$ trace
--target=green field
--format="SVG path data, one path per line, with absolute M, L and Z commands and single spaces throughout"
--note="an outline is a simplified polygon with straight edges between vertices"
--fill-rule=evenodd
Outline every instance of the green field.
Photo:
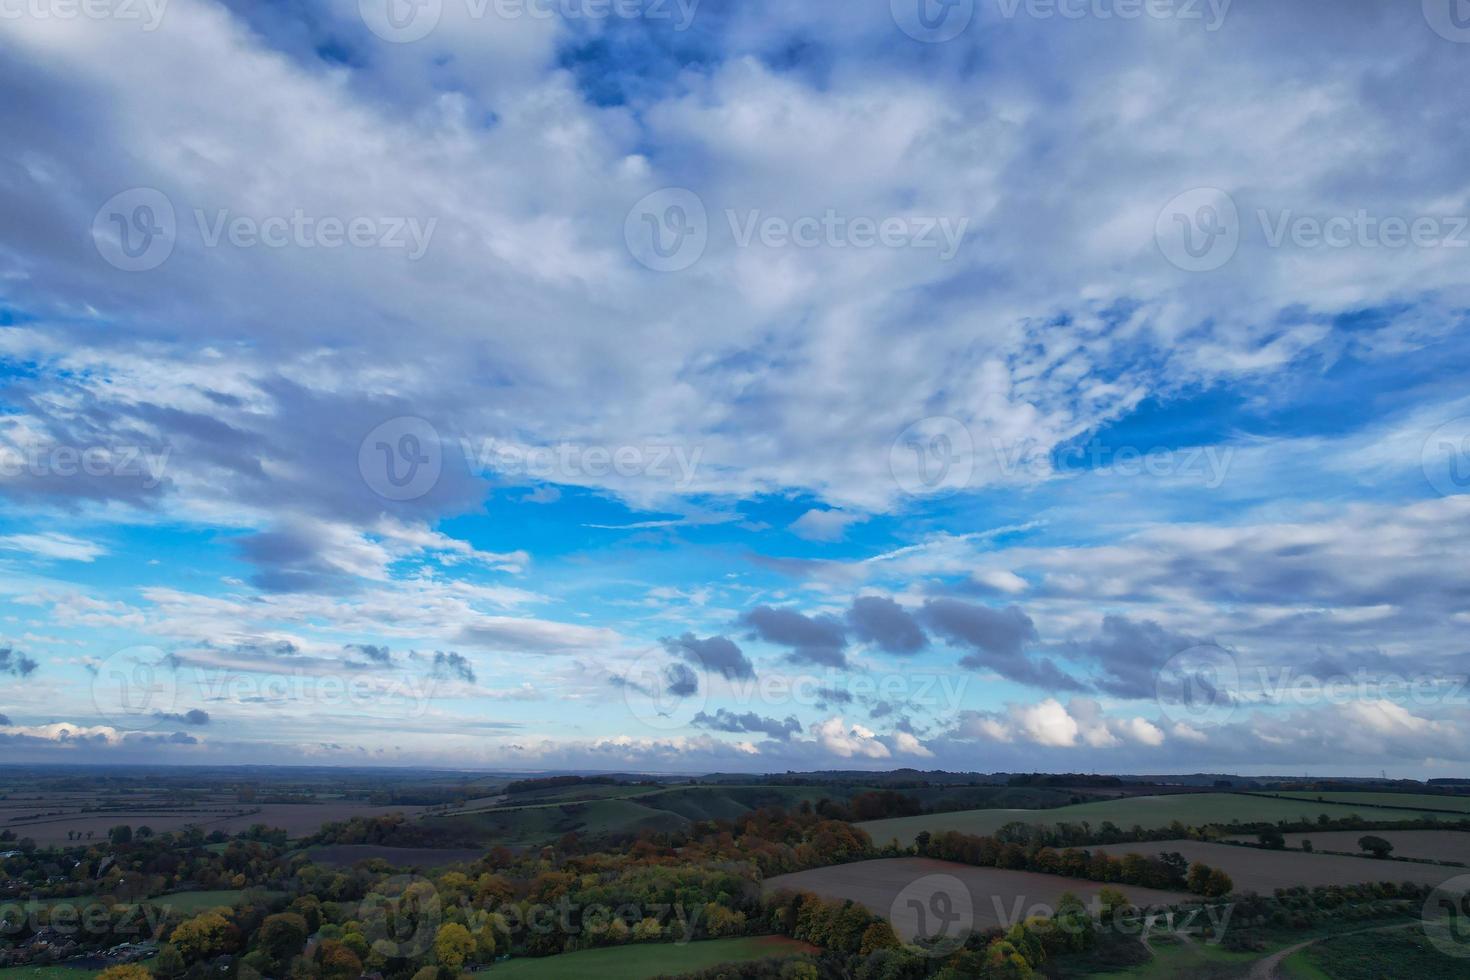
M 85 980 L 96 975 L 98 971 L 55 965 L 47 966 L 25 966 L 0 968 L 0 980 Z
M 550 804 L 491 809 L 472 813 L 424 818 L 423 824 L 463 837 L 470 837 L 486 842 L 527 845 L 545 843 L 572 832 L 584 835 L 611 833 L 635 833 L 645 829 L 658 831 L 683 829 L 688 823 L 686 818 L 672 812 L 647 806 L 635 800 L 614 798 L 580 803 Z
M 1290 792 L 1277 794 L 1284 798 L 1318 800 L 1346 805 L 1363 804 L 1377 806 L 1407 808 L 1421 808 L 1433 810 L 1455 810 L 1470 816 L 1470 796 L 1459 796 L 1371 792 L 1339 792 L 1333 793 Z
M 1199 941 L 1186 942 L 1165 936 L 1158 936 L 1153 939 L 1153 958 L 1148 962 L 1122 970 L 1096 974 L 1100 977 L 1127 978 L 1131 980 L 1216 980 L 1247 977 L 1252 965 L 1263 957 L 1261 953 L 1227 951 L 1220 945 L 1212 945 Z
M 1377 980 L 1384 977 L 1413 977 L 1417 980 L 1460 980 L 1470 974 L 1470 961 L 1450 956 L 1432 946 L 1420 928 L 1371 931 L 1324 940 L 1293 954 L 1283 962 L 1281 975 L 1292 980 L 1318 980 L 1323 977 L 1335 980 Z
M 749 937 L 703 941 L 685 944 L 657 943 L 604 948 L 541 958 L 524 958 L 508 960 L 473 975 L 478 980 L 546 980 L 577 976 L 596 977 L 600 980 L 643 980 L 663 974 L 675 974 L 696 971 L 726 963 L 789 956 L 814 950 L 811 946 L 781 937 Z
M 182 892 L 157 896 L 147 900 L 154 904 L 192 914 L 208 909 L 223 906 L 235 906 L 246 899 L 247 892 L 243 890 L 217 890 Z M 282 897 L 284 892 L 250 891 L 251 898 L 258 897 L 264 901 Z
M 952 830 L 973 834 L 991 834 L 1009 822 L 1020 821 L 1034 824 L 1087 823 L 1095 830 L 1106 820 L 1125 830 L 1137 825 L 1147 829 L 1166 827 L 1176 820 L 1189 827 L 1217 823 L 1314 819 L 1323 812 L 1333 817 L 1362 816 L 1381 819 L 1437 819 L 1445 815 L 1412 811 L 1358 811 L 1349 806 L 1284 799 L 1217 793 L 1203 793 L 1121 798 L 1048 809 L 993 809 L 971 810 L 865 822 L 860 824 L 880 846 L 895 838 L 908 845 L 920 831 L 935 833 Z

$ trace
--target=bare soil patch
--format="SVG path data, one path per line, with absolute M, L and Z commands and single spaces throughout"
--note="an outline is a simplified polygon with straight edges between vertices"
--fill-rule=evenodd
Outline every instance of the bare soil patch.
M 1359 852 L 1358 839 L 1366 835 L 1380 836 L 1394 845 L 1393 856 L 1428 860 L 1453 861 L 1470 864 L 1470 833 L 1461 831 L 1417 830 L 1400 831 L 1386 830 L 1368 831 L 1338 831 L 1293 833 L 1285 834 L 1288 849 L 1299 850 L 1303 839 L 1310 840 L 1317 851 L 1335 851 L 1355 854 Z M 1255 838 L 1241 838 L 1253 843 Z
M 1456 868 L 1337 855 L 1285 850 L 1272 850 L 1187 840 L 1155 842 L 1145 845 L 1129 845 L 1127 849 L 1151 855 L 1161 852 L 1178 852 L 1191 862 L 1201 861 L 1210 866 L 1223 869 L 1233 880 L 1236 891 L 1270 894 L 1278 887 L 1348 885 L 1387 881 L 1397 883 L 1408 881 L 1433 886 L 1464 871 Z M 1120 847 L 1115 850 L 1120 856 L 1125 850 Z
M 1009 926 L 1030 914 L 1050 914 L 1063 894 L 1070 891 L 1085 902 L 1104 887 L 1119 888 L 1136 906 L 1175 905 L 1197 899 L 1185 893 L 1102 883 L 1047 874 L 972 866 L 924 858 L 900 858 L 867 861 L 821 868 L 774 877 L 762 884 L 767 893 L 784 889 L 813 892 L 824 897 L 853 900 L 877 914 L 887 916 L 904 939 L 936 932 L 933 916 L 960 913 L 969 906 L 975 930 Z M 955 894 L 956 879 L 965 889 L 962 894 Z

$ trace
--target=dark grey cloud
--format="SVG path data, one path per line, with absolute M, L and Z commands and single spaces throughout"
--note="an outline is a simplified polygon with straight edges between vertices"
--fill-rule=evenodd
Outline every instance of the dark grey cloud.
M 860 596 L 854 600 L 847 614 L 848 623 L 859 640 L 874 644 L 886 653 L 902 655 L 916 654 L 927 646 L 928 639 L 916 619 L 893 599 L 881 596 Z
M 821 687 L 816 690 L 817 706 L 824 711 L 831 705 L 847 705 L 853 703 L 854 697 L 850 692 L 836 688 Z
M 365 644 L 354 644 L 345 644 L 344 649 L 357 652 L 372 662 L 385 665 L 390 663 L 392 658 L 389 648 L 383 645 Z
M 704 639 L 697 638 L 693 633 L 686 633 L 679 637 L 665 637 L 660 641 L 669 653 L 682 658 L 699 667 L 728 679 L 747 679 L 755 677 L 754 667 L 736 643 L 724 636 L 717 635 Z
M 27 677 L 37 669 L 38 663 L 24 653 L 9 646 L 2 646 L 0 650 L 0 674 L 6 674 L 17 677 Z
M 198 738 L 186 732 L 179 731 L 167 734 L 159 734 L 129 733 L 123 737 L 124 743 L 133 744 L 139 743 L 148 744 L 193 745 L 199 744 Z
M 259 568 L 251 578 L 251 583 L 264 591 L 285 593 L 298 592 L 343 593 L 357 588 L 355 579 L 323 554 L 327 544 L 325 529 L 307 524 L 300 524 L 245 536 L 237 542 L 237 547 L 244 558 Z
M 441 678 L 456 677 L 468 683 L 475 683 L 476 675 L 469 661 L 462 655 L 456 652 L 435 651 L 433 657 L 432 668 L 433 676 Z
M 953 599 L 936 599 L 927 602 L 919 617 L 928 628 L 948 641 L 969 651 L 960 661 L 961 666 L 977 670 L 989 670 L 1015 682 L 1049 690 L 1087 691 L 1087 686 L 1065 674 L 1049 659 L 1033 661 L 1025 655 L 1025 648 L 1039 639 L 1032 619 L 1016 606 L 998 609 Z
M 827 615 L 810 617 L 789 609 L 760 606 L 744 614 L 739 621 L 752 631 L 752 636 L 766 642 L 791 648 L 785 659 L 793 663 L 842 668 L 848 667 L 845 651 L 847 640 L 845 627 L 839 620 Z
M 155 719 L 196 726 L 204 726 L 210 723 L 211 717 L 205 710 L 195 708 L 181 713 L 156 711 L 152 714 Z
M 1074 656 L 1096 662 L 1102 674 L 1095 682 L 1098 690 L 1123 698 L 1143 699 L 1156 697 L 1158 671 L 1170 658 L 1182 651 L 1209 641 L 1186 634 L 1170 631 L 1151 620 L 1136 621 L 1120 615 L 1106 615 L 1099 633 L 1085 642 L 1069 644 L 1068 648 Z
M 11 726 L 12 724 L 11 720 L 7 714 L 0 713 L 0 726 Z
M 666 689 L 667 693 L 680 697 L 692 696 L 698 692 L 698 677 L 688 666 L 682 663 L 675 663 L 668 666 L 664 672 L 667 685 Z
M 735 713 L 720 707 L 713 716 L 701 711 L 691 720 L 694 726 L 716 731 L 735 733 L 762 733 L 782 742 L 803 730 L 799 721 L 792 715 L 782 720 L 761 716 L 754 712 Z

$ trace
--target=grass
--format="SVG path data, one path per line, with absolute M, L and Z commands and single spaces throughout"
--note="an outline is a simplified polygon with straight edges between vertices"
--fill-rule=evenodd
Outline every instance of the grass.
M 685 944 L 660 943 L 632 945 L 589 950 L 541 958 L 522 958 L 509 960 L 474 974 L 475 980 L 547 980 L 578 976 L 596 977 L 600 980 L 640 980 L 661 975 L 693 972 L 726 963 L 790 956 L 813 950 L 810 946 L 780 937 L 747 937 L 704 941 Z
M 1297 980 L 1315 980 L 1326 977 L 1336 980 L 1376 980 L 1383 977 L 1412 977 L 1416 980 L 1461 980 L 1470 974 L 1470 964 L 1464 959 L 1449 956 L 1434 947 L 1419 927 L 1398 930 L 1361 933 L 1328 939 L 1293 954 L 1283 964 L 1285 974 Z
M 1284 798 L 1318 800 L 1345 805 L 1367 805 L 1413 809 L 1450 810 L 1462 812 L 1470 817 L 1470 796 L 1368 792 L 1288 792 L 1276 794 Z
M 909 844 L 920 831 L 935 833 L 952 830 L 973 834 L 991 834 L 1007 823 L 1018 821 L 1035 824 L 1088 823 L 1096 830 L 1106 820 L 1125 830 L 1137 825 L 1148 829 L 1166 827 L 1176 820 L 1189 827 L 1217 823 L 1315 819 L 1324 812 L 1333 817 L 1370 814 L 1379 819 L 1417 819 L 1422 815 L 1417 811 L 1360 811 L 1348 806 L 1304 800 L 1255 797 L 1236 794 L 1205 793 L 1132 797 L 1044 809 L 981 809 L 872 821 L 859 824 L 880 845 L 896 837 L 901 844 Z M 1443 815 L 1421 814 L 1431 819 Z
M 1230 952 L 1217 945 L 1210 945 L 1200 942 L 1188 943 L 1174 942 L 1155 944 L 1153 959 L 1144 964 L 1108 974 L 1105 976 L 1143 980 L 1178 980 L 1183 977 L 1192 980 L 1220 980 L 1247 976 L 1252 965 L 1265 954 L 1249 952 Z
M 24 966 L 0 968 L 0 980 L 81 980 L 95 976 L 99 971 L 81 968 L 76 968 L 59 965 L 49 965 L 45 966 Z

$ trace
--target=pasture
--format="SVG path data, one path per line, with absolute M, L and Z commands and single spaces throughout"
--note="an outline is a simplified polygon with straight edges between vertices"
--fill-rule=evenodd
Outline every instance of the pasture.
M 1283 798 L 1312 800 L 1350 806 L 1357 805 L 1414 809 L 1458 811 L 1470 818 L 1470 796 L 1381 792 L 1284 792 L 1277 795 Z
M 816 951 L 816 947 L 783 937 L 768 936 L 711 940 L 684 944 L 664 943 L 637 944 L 581 951 L 540 958 L 518 958 L 499 963 L 473 975 L 478 980 L 557 980 L 567 977 L 596 977 L 600 980 L 643 980 L 660 975 L 692 972 L 729 963 L 775 958 L 783 958 Z
M 970 810 L 863 822 L 859 824 L 880 845 L 894 838 L 906 846 L 923 830 L 933 834 L 950 831 L 984 835 L 994 833 L 1007 823 L 1019 821 L 1032 824 L 1088 823 L 1095 831 L 1105 820 L 1125 830 L 1136 826 L 1151 829 L 1167 827 L 1176 820 L 1187 827 L 1215 823 L 1316 819 L 1322 812 L 1332 817 L 1363 816 L 1363 810 L 1342 805 L 1304 800 L 1259 797 L 1226 793 L 1200 793 L 1118 798 L 1040 810 L 1015 808 Z M 1436 819 L 1446 815 L 1411 811 L 1374 811 L 1368 811 L 1375 819 Z

